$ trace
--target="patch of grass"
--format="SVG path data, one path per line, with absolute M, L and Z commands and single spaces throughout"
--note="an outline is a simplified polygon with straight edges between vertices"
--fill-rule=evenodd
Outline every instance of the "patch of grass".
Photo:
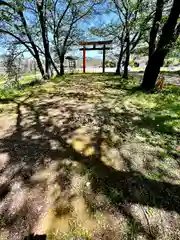
M 146 94 L 139 91 L 130 96 L 132 97 L 127 100 L 131 103 L 134 108 L 138 110 L 139 120 L 133 123 L 138 125 L 140 129 L 139 133 L 142 133 L 143 128 L 150 130 L 150 134 L 155 135 L 150 137 L 150 135 L 145 133 L 149 140 L 154 140 L 159 135 L 165 140 L 166 138 L 177 137 L 180 135 L 180 103 L 179 105 L 180 99 L 180 88 L 173 86 L 168 86 L 159 93 L 150 94 Z M 172 142 L 169 143 L 172 144 Z
M 49 235 L 47 239 L 50 240 L 68 240 L 77 239 L 88 240 L 92 240 L 91 233 L 84 229 L 77 228 L 76 230 L 71 232 L 65 233 L 58 232 L 51 235 Z
M 0 101 L 6 103 L 17 100 L 22 97 L 28 97 L 30 94 L 32 98 L 33 97 L 39 96 L 51 93 L 53 93 L 57 92 L 58 88 L 56 88 L 54 83 L 52 81 L 48 81 L 47 83 L 41 84 L 38 83 L 33 85 L 34 86 L 28 85 L 26 85 L 26 86 L 22 88 L 4 89 L 0 91 Z M 29 82 L 24 82 L 25 84 Z
M 41 74 L 39 73 L 35 74 L 26 74 L 22 76 L 19 82 L 21 84 L 29 83 L 34 80 L 37 79 L 41 78 Z
M 57 240 L 55 239 L 62 240 L 81 239 L 86 240 L 92 240 L 92 233 L 86 229 L 80 224 L 79 224 L 73 220 L 72 220 L 70 221 L 69 222 L 69 231 L 65 232 L 57 231 L 53 231 L 53 232 L 48 234 L 47 239 L 50 240 Z
M 6 102 L 15 100 L 15 99 L 23 96 L 26 95 L 26 92 L 21 90 L 15 89 L 8 89 L 6 90 L 2 90 L 0 93 L 0 101 L 2 102 Z

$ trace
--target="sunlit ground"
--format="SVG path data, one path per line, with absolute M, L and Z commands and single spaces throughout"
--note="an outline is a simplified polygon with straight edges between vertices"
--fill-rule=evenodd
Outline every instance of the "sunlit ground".
M 31 233 L 38 234 L 46 234 L 48 239 L 180 239 L 180 141 L 180 88 L 173 86 L 167 86 L 158 93 L 146 94 L 138 91 L 135 79 L 121 80 L 119 76 L 95 74 L 76 74 L 53 80 L 44 84 L 17 90 L 5 91 L 1 93 L 0 116 L 0 230 L 0 239 L 21 239 Z

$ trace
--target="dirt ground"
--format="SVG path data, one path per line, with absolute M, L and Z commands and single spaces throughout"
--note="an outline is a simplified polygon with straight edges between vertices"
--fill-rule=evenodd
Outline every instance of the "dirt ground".
M 47 239 L 119 239 L 175 239 L 180 239 L 180 155 L 176 152 L 169 154 L 164 152 L 163 144 L 178 146 L 179 133 L 167 133 L 160 144 L 151 144 L 147 139 L 156 139 L 156 130 L 152 130 L 149 137 L 144 138 L 136 132 L 147 128 L 141 124 L 136 124 L 141 116 L 140 110 L 138 106 L 129 101 L 131 94 L 127 95 L 127 90 L 113 88 L 113 84 L 107 79 L 91 75 L 83 76 L 73 76 L 67 81 L 47 83 L 43 86 L 44 91 L 34 87 L 30 94 L 1 105 L 0 126 L 0 240 L 8 239 L 19 240 L 32 233 L 40 235 L 46 234 Z

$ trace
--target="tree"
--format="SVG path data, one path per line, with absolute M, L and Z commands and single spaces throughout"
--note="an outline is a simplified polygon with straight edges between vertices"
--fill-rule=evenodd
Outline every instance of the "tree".
M 22 69 L 21 68 L 21 61 L 23 56 L 23 52 L 22 51 L 18 51 L 18 49 L 17 45 L 11 44 L 8 49 L 6 54 L 2 57 L 4 57 L 4 62 L 3 60 L 4 65 L 7 75 L 7 85 L 10 86 L 19 85 L 18 78 L 20 73 Z
M 178 19 L 180 14 L 180 1 L 178 0 L 174 0 L 173 3 L 170 13 L 163 27 L 161 36 L 157 45 L 157 47 L 150 57 L 144 74 L 143 81 L 141 87 L 148 91 L 154 89 L 157 78 L 160 71 L 160 68 L 163 66 L 164 60 L 166 56 L 178 38 L 178 37 L 180 33 L 180 23 L 178 23 Z
M 168 16 L 171 6 L 172 2 L 168 0 L 157 0 L 156 3 L 156 7 L 154 16 L 151 28 L 149 39 L 149 58 L 155 50 L 157 43 L 157 36 L 158 38 L 160 33 L 161 33 L 163 25 L 167 19 L 167 14 Z
M 23 1 L 17 1 L 19 0 L 7 2 L 2 0 L 0 2 L 0 17 L 1 15 L 0 22 L 0 31 L 1 35 L 5 35 L 3 34 L 9 35 L 10 38 L 9 41 L 14 41 L 23 45 L 35 59 L 37 63 L 39 69 L 43 77 L 45 76 L 45 73 L 43 65 L 41 61 L 40 54 L 33 35 L 35 35 L 31 30 L 32 25 L 28 23 L 24 13 L 25 13 L 27 9 L 26 8 Z
M 46 12 L 47 4 L 47 0 L 40 0 L 42 1 L 36 0 L 36 4 L 37 8 L 38 16 L 41 29 L 41 32 L 44 49 L 45 61 L 45 71 L 47 75 L 47 78 L 51 77 L 50 76 L 50 67 L 51 63 L 53 63 L 50 53 L 50 50 L 48 37 L 47 20 Z M 56 70 L 57 74 L 59 74 L 58 69 L 57 71 L 55 64 L 54 66 Z
M 20 44 L 28 50 L 30 54 L 34 57 L 37 63 L 39 69 L 41 73 L 44 78 L 49 78 L 50 75 L 49 72 L 50 65 L 52 64 L 57 74 L 59 73 L 53 61 L 50 53 L 48 35 L 47 21 L 46 14 L 46 10 L 47 0 L 43 0 L 41 1 L 37 0 L 29 1 L 18 0 L 14 1 L 9 1 L 11 2 L 1 1 L 0 4 L 1 8 L 0 9 L 1 16 L 0 23 L 1 24 L 0 31 L 1 34 L 10 36 L 9 41 L 13 41 Z M 42 58 L 46 59 L 45 60 L 45 70 L 42 62 Z M 41 41 L 43 44 L 42 46 Z
M 128 67 L 129 63 L 130 55 L 141 41 L 143 40 L 149 27 L 149 24 L 152 18 L 153 14 L 153 8 L 148 7 L 152 5 L 151 1 L 133 0 L 129 1 L 125 0 L 111 0 L 109 6 L 110 11 L 114 16 L 113 20 L 109 23 L 100 28 L 99 27 L 91 28 L 91 33 L 97 36 L 101 36 L 113 39 L 116 46 L 116 52 L 119 51 L 117 63 L 116 74 L 120 74 L 121 70 L 122 62 L 124 59 L 124 70 L 123 77 L 128 79 Z
M 152 8 L 148 8 L 152 5 L 150 1 L 144 1 L 140 0 L 132 1 L 134 0 L 129 1 L 125 0 L 113 0 L 116 9 L 119 17 L 120 23 L 123 27 L 122 28 L 122 33 L 120 39 L 120 43 L 122 46 L 120 52 L 117 66 L 116 73 L 120 73 L 120 65 L 122 61 L 123 55 L 125 55 L 124 58 L 124 69 L 123 78 L 128 78 L 128 68 L 130 56 L 131 53 L 135 48 L 143 37 L 145 33 L 149 28 L 149 26 L 148 25 L 152 17 L 153 12 Z
M 77 44 L 81 40 L 83 36 L 83 32 L 78 25 L 80 21 L 85 19 L 90 18 L 96 6 L 100 4 L 100 1 L 94 0 L 83 0 L 85 1 L 77 0 L 78 1 L 72 0 L 60 1 L 54 0 L 50 0 L 48 7 L 48 21 L 53 38 L 53 43 L 55 55 L 58 57 L 58 61 L 60 64 L 60 74 L 63 75 L 64 73 L 64 61 L 66 52 L 71 48 L 73 44 Z
M 149 59 L 150 57 L 154 51 L 155 50 L 156 40 L 157 35 L 162 17 L 163 12 L 164 0 L 157 0 L 156 7 L 155 15 L 153 21 L 152 27 L 150 32 L 149 49 Z

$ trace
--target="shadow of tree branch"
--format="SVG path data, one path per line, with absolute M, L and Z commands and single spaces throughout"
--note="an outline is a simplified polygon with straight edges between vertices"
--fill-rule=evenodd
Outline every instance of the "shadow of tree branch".
M 39 120 L 39 117 L 36 117 L 38 122 L 38 128 L 35 129 L 41 133 L 41 134 L 45 134 L 49 139 L 53 139 L 58 140 L 60 144 L 64 149 L 62 154 L 62 150 L 52 150 L 48 151 L 49 156 L 52 159 L 59 159 L 59 157 L 68 157 L 73 161 L 77 161 L 82 163 L 83 165 L 92 170 L 93 176 L 95 180 L 95 188 L 98 189 L 106 194 L 113 189 L 115 189 L 121 194 L 117 198 L 113 200 L 115 204 L 132 203 L 137 203 L 142 205 L 155 207 L 169 211 L 175 211 L 180 214 L 180 209 L 179 205 L 180 201 L 180 186 L 171 184 L 170 183 L 153 180 L 147 178 L 137 171 L 133 171 L 127 172 L 119 171 L 110 166 L 107 166 L 101 159 L 101 145 L 102 139 L 103 123 L 96 137 L 96 155 L 89 157 L 83 155 L 78 152 L 61 137 L 61 132 L 59 128 L 53 124 L 52 120 L 49 118 L 47 122 L 42 125 Z M 51 132 L 48 129 L 49 126 L 53 127 Z M 38 110 L 34 113 L 38 116 Z
M 30 175 L 32 175 L 34 164 L 38 161 L 43 164 L 44 156 L 46 156 L 52 160 L 60 161 L 66 157 L 72 161 L 79 162 L 87 169 L 91 170 L 91 185 L 94 192 L 102 192 L 117 209 L 127 218 L 129 222 L 134 222 L 140 231 L 146 234 L 149 239 L 153 238 L 152 234 L 148 230 L 144 229 L 141 223 L 133 217 L 129 210 L 125 207 L 128 204 L 139 204 L 144 206 L 148 206 L 166 210 L 167 211 L 174 211 L 180 214 L 180 186 L 165 182 L 148 179 L 148 178 L 138 171 L 134 171 L 131 169 L 126 172 L 117 170 L 114 168 L 104 163 L 101 158 L 101 146 L 103 139 L 103 127 L 106 121 L 108 120 L 105 112 L 96 113 L 100 115 L 103 114 L 104 118 L 99 118 L 99 130 L 96 136 L 96 142 L 95 146 L 96 152 L 93 156 L 85 156 L 81 153 L 75 150 L 71 145 L 67 143 L 66 139 L 62 136 L 69 127 L 67 124 L 67 129 L 63 130 L 55 124 L 52 118 L 48 116 L 48 112 L 46 110 L 47 105 L 44 105 L 39 108 L 35 108 L 33 104 L 25 102 L 17 103 L 17 116 L 16 131 L 7 139 L 1 139 L 1 143 L 5 151 L 8 151 L 12 162 L 15 158 L 18 161 L 22 161 L 25 150 L 26 152 L 26 162 L 30 171 Z M 34 117 L 34 123 L 31 127 L 36 132 L 40 134 L 40 138 L 36 141 L 31 139 L 30 137 L 22 138 L 23 127 L 21 126 L 22 116 L 20 108 L 22 106 L 30 110 L 29 114 Z M 60 148 L 58 149 L 52 149 L 49 142 L 51 140 L 55 140 L 59 142 Z M 15 149 L 15 142 L 11 140 L 15 138 L 18 143 L 18 149 Z M 41 122 L 41 116 L 47 117 L 45 121 Z M 69 118 L 73 119 L 73 110 Z M 116 191 L 116 195 L 111 193 Z

